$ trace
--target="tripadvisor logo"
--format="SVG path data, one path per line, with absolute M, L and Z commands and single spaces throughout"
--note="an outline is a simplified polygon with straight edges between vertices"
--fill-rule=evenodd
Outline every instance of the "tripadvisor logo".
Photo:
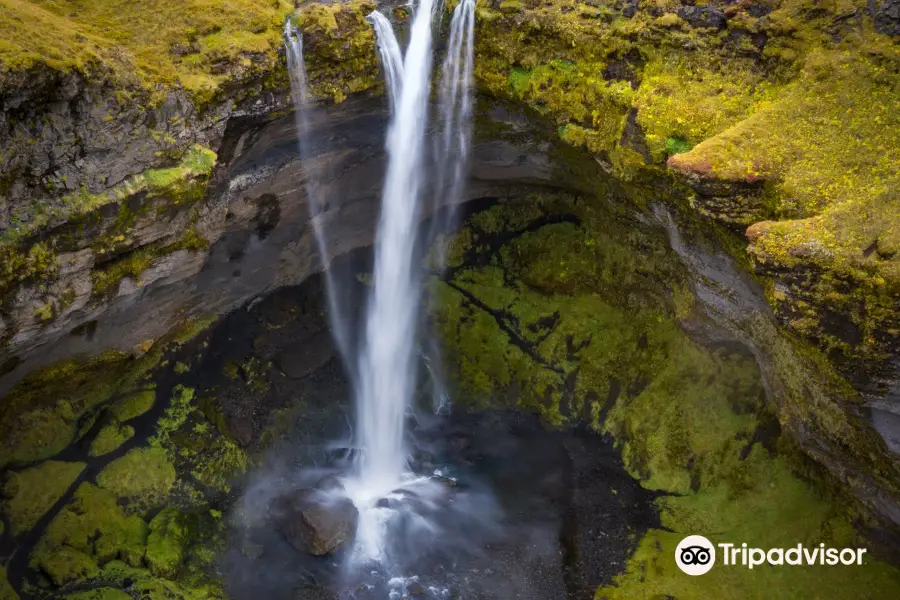
M 682 540 L 678 545 L 675 552 L 676 563 L 681 570 L 687 574 L 693 576 L 705 574 L 714 566 L 716 559 L 716 555 L 715 546 L 705 537 L 698 535 L 690 535 Z
M 861 565 L 863 556 L 867 550 L 863 548 L 831 548 L 821 544 L 810 548 L 801 544 L 788 548 L 774 548 L 767 550 L 751 547 L 744 543 L 739 546 L 732 543 L 720 543 L 715 545 L 706 538 L 698 535 L 690 535 L 680 542 L 675 551 L 676 564 L 684 573 L 694 576 L 707 573 L 716 564 L 716 545 L 720 549 L 723 566 L 742 566 L 751 569 L 763 565 L 777 566 L 822 565 L 830 566 L 843 565 Z

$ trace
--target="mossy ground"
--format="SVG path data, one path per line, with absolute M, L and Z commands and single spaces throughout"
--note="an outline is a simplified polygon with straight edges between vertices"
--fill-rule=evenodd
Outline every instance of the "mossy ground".
M 145 513 L 164 504 L 176 479 L 176 472 L 165 452 L 158 448 L 137 448 L 108 464 L 97 476 L 97 483 L 100 487 L 110 491 L 122 502 L 128 511 Z
M 238 76 L 273 70 L 281 44 L 281 27 L 293 4 L 283 0 L 190 0 L 176 4 L 162 0 L 145 0 L 139 3 L 126 3 L 116 0 L 99 0 L 77 4 L 56 0 L 1 0 L 4 17 L 0 25 L 0 78 L 11 72 L 26 71 L 40 65 L 63 71 L 77 71 L 91 77 L 109 77 L 122 89 L 147 91 L 152 97 L 168 87 L 180 86 L 202 99 L 212 97 L 222 84 Z
M 2 488 L 2 495 L 5 499 L 2 504 L 3 512 L 9 520 L 13 535 L 19 534 L 31 529 L 44 514 L 60 499 L 84 468 L 84 463 L 53 461 L 46 461 L 33 468 L 18 472 L 9 472 Z
M 729 347 L 707 348 L 690 339 L 677 323 L 693 314 L 693 299 L 662 239 L 635 221 L 628 225 L 616 211 L 577 199 L 542 197 L 518 204 L 508 201 L 470 218 L 462 233 L 448 242 L 449 277 L 431 284 L 433 321 L 447 349 L 459 402 L 476 406 L 514 405 L 539 412 L 550 426 L 584 422 L 615 437 L 627 469 L 647 488 L 668 494 L 657 500 L 664 529 L 648 532 L 615 584 L 598 591 L 597 598 L 678 597 L 767 598 L 776 589 L 780 597 L 815 598 L 893 597 L 900 593 L 900 572 L 872 557 L 857 568 L 798 567 L 758 570 L 718 567 L 700 579 L 683 575 L 674 564 L 674 547 L 687 534 L 702 534 L 712 539 L 768 547 L 823 543 L 839 546 L 868 546 L 853 527 L 854 510 L 841 499 L 798 475 L 802 465 L 787 441 L 781 439 L 754 360 L 747 351 Z M 548 218 L 561 209 L 564 222 Z

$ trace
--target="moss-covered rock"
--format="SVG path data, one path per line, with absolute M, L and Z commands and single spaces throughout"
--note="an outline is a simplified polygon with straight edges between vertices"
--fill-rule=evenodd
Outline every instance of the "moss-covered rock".
M 129 367 L 140 367 L 130 363 L 123 353 L 109 352 L 87 362 L 74 360 L 64 362 L 28 376 L 9 393 L 6 401 L 0 408 L 0 442 L 4 450 L 0 453 L 0 465 L 26 463 L 52 456 L 67 446 L 75 435 L 79 418 L 96 406 L 107 400 L 124 381 L 130 378 Z
M 559 0 L 547 3 L 518 3 L 497 9 L 484 2 L 478 6 L 476 78 L 492 94 L 524 102 L 558 124 L 561 139 L 594 153 L 607 170 L 624 179 L 660 176 L 664 162 L 692 190 L 687 200 L 701 214 L 739 228 L 770 218 L 784 221 L 753 230 L 752 253 L 762 274 L 775 280 L 774 307 L 787 325 L 848 364 L 844 372 L 864 371 L 863 380 L 881 379 L 886 357 L 898 349 L 897 254 L 894 250 L 897 171 L 890 159 L 898 150 L 898 51 L 895 42 L 873 30 L 872 13 L 864 0 L 825 4 L 802 0 L 779 0 L 756 7 L 740 3 L 681 6 L 681 2 L 624 3 Z
M 150 523 L 150 534 L 148 538 L 145 558 L 151 571 L 155 575 L 170 578 L 175 575 L 184 558 L 184 545 L 188 536 L 187 526 L 180 511 L 172 506 L 160 512 Z
M 328 99 L 336 103 L 343 101 L 349 95 L 382 86 L 378 65 L 374 31 L 364 18 L 377 7 L 371 0 L 342 0 L 331 4 L 317 3 L 304 3 L 293 18 L 295 23 L 302 33 L 310 90 L 313 96 L 322 99 Z
M 10 584 L 7 578 L 6 569 L 6 565 L 0 565 L 0 600 L 20 600 L 18 595 Z
M 64 546 L 48 554 L 42 556 L 39 562 L 39 567 L 58 588 L 69 583 L 76 582 L 96 577 L 99 573 L 99 569 L 96 563 L 91 557 L 84 553 L 69 547 Z
M 144 552 L 148 531 L 147 524 L 140 517 L 125 514 L 115 495 L 90 483 L 83 483 L 77 489 L 72 499 L 52 521 L 39 541 L 32 556 L 32 562 L 42 564 L 56 551 L 65 546 L 70 547 L 92 557 L 100 565 L 116 558 L 124 560 L 133 565 L 140 565 Z
M 110 406 L 110 412 L 114 418 L 121 422 L 126 422 L 143 414 L 152 408 L 156 399 L 156 391 L 152 389 L 147 390 L 127 395 Z
M 3 501 L 0 505 L 10 524 L 13 535 L 18 535 L 31 529 L 37 522 L 65 493 L 85 467 L 84 463 L 47 461 L 35 467 L 19 472 L 9 472 L 2 488 Z
M 109 588 L 98 588 L 85 591 L 72 593 L 65 596 L 66 600 L 130 600 L 132 597 L 125 592 L 117 589 Z
M 134 435 L 134 431 L 133 427 L 116 422 L 112 422 L 102 427 L 92 441 L 88 450 L 89 456 L 101 456 L 109 453 L 118 448 Z
M 164 503 L 177 477 L 175 470 L 165 451 L 159 448 L 137 448 L 108 464 L 97 476 L 97 483 L 100 487 L 113 493 L 125 506 L 129 512 L 145 512 Z

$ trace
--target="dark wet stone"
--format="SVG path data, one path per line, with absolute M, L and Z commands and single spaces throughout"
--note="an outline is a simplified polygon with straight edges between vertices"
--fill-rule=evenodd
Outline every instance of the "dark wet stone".
M 322 331 L 308 340 L 285 349 L 276 360 L 279 367 L 287 376 L 293 379 L 300 379 L 309 375 L 327 363 L 334 356 L 334 346 L 330 334 L 326 331 Z
M 303 490 L 277 500 L 277 526 L 288 543 L 296 549 L 318 556 L 326 555 L 334 551 L 350 537 L 355 528 L 358 517 L 358 510 L 349 499 L 325 494 L 316 490 Z
M 873 13 L 876 31 L 883 34 L 891 36 L 900 36 L 900 0 L 870 0 L 870 11 Z
M 721 29 L 726 25 L 727 18 L 723 12 L 718 8 L 706 6 L 683 6 L 678 9 L 677 13 L 679 17 L 688 22 L 691 26 L 699 28 L 710 28 Z

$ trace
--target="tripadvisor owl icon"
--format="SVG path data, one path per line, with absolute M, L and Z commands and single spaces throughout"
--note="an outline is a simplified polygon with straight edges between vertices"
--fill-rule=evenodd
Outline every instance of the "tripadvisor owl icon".
M 697 535 L 690 535 L 682 540 L 678 545 L 675 551 L 675 557 L 676 563 L 681 570 L 685 573 L 693 576 L 705 574 L 712 568 L 715 563 L 715 547 L 707 538 Z

